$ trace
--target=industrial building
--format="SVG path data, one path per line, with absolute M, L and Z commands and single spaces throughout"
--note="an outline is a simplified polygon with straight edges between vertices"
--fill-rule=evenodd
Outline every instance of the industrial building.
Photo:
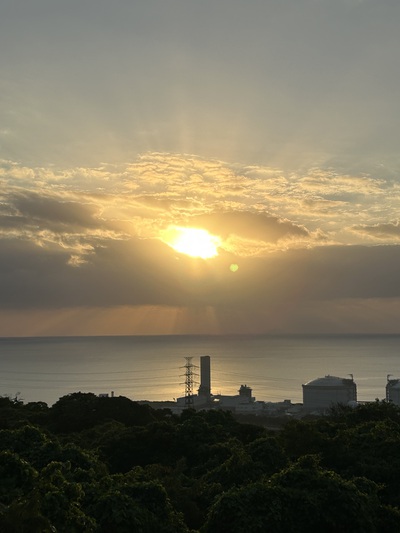
M 194 373 L 193 369 L 197 369 L 189 360 L 185 366 L 186 372 L 185 374 L 186 380 L 185 386 L 186 390 L 185 396 L 177 399 L 177 407 L 181 409 L 187 407 L 191 407 L 196 409 L 209 408 L 215 408 L 239 411 L 247 411 L 261 408 L 259 404 L 253 396 L 251 387 L 245 385 L 241 385 L 237 395 L 212 395 L 211 390 L 211 359 L 209 355 L 200 356 L 200 385 L 198 389 L 198 394 L 192 394 L 192 385 L 194 381 L 193 377 Z M 187 360 L 192 358 L 186 358 Z
M 252 389 L 246 385 L 242 385 L 238 391 L 239 394 L 231 396 L 219 394 L 213 397 L 217 406 L 221 408 L 236 410 L 243 406 L 245 410 L 248 410 L 244 406 L 248 406 L 253 405 L 254 409 L 255 399 L 252 395 Z
M 243 414 L 262 414 L 277 415 L 285 412 L 292 407 L 290 400 L 286 400 L 282 402 L 269 402 L 257 401 L 252 392 L 252 388 L 246 384 L 239 386 L 238 394 L 234 395 L 212 394 L 211 389 L 211 359 L 209 355 L 200 356 L 200 384 L 197 394 L 193 394 L 194 376 L 199 375 L 194 372 L 199 368 L 191 363 L 191 358 L 185 358 L 187 362 L 185 366 L 185 396 L 176 399 L 176 404 L 170 407 L 172 411 L 178 413 L 189 407 L 196 409 L 217 409 L 228 410 Z
M 357 388 L 352 375 L 350 379 L 328 375 L 314 380 L 302 385 L 303 389 L 303 409 L 309 411 L 323 411 L 330 408 L 336 404 L 341 404 L 348 405 L 357 402 Z
M 386 400 L 395 404 L 396 405 L 400 406 L 400 379 L 389 379 L 390 375 L 387 376 L 386 393 Z
M 298 403 L 292 404 L 291 400 L 285 400 L 277 402 L 256 401 L 251 387 L 246 384 L 241 385 L 237 395 L 212 394 L 211 379 L 211 356 L 205 355 L 200 357 L 200 372 L 198 372 L 199 367 L 191 363 L 192 357 L 186 357 L 185 374 L 185 395 L 171 402 L 156 402 L 142 401 L 158 408 L 168 408 L 175 413 L 180 413 L 185 409 L 192 408 L 197 410 L 208 409 L 216 409 L 229 410 L 239 414 L 250 414 L 270 416 L 279 416 L 283 415 L 301 417 L 310 413 L 323 414 L 335 405 L 340 404 L 353 407 L 357 405 L 357 386 L 351 374 L 346 378 L 329 375 L 312 380 L 302 385 L 303 393 L 303 404 Z M 400 379 L 390 379 L 390 375 L 387 375 L 386 400 L 400 406 Z M 200 376 L 200 383 L 196 394 L 195 387 L 198 383 L 195 378 Z

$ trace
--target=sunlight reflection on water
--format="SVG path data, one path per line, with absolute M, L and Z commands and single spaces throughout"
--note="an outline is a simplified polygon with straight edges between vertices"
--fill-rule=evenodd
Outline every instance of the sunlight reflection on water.
M 0 394 L 13 396 L 19 391 L 24 401 L 44 401 L 51 405 L 61 396 L 73 392 L 115 393 L 132 399 L 171 400 L 184 394 L 185 357 L 192 356 L 194 365 L 199 365 L 199 356 L 211 355 L 212 392 L 230 395 L 236 394 L 241 384 L 246 384 L 253 389 L 253 394 L 258 400 L 275 401 L 289 399 L 293 402 L 302 402 L 302 384 L 328 374 L 343 377 L 353 374 L 358 388 L 358 399 L 364 401 L 384 398 L 387 373 L 400 376 L 400 336 L 269 337 L 265 336 L 212 337 L 208 336 L 153 337 L 78 337 L 11 339 L 0 339 Z

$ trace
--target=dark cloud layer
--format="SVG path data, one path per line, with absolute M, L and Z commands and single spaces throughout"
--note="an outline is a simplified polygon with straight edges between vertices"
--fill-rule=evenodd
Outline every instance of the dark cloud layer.
M 52 308 L 90 306 L 105 307 L 123 305 L 209 306 L 222 307 L 234 304 L 263 309 L 294 299 L 303 301 L 348 298 L 387 298 L 400 297 L 400 247 L 393 246 L 357 247 L 334 247 L 276 253 L 264 258 L 250 258 L 238 260 L 239 270 L 233 273 L 228 269 L 235 257 L 225 254 L 212 261 L 194 259 L 178 254 L 160 242 L 134 239 L 114 242 L 95 248 L 84 265 L 74 267 L 68 264 L 68 253 L 59 249 L 46 249 L 18 240 L 3 241 L 0 252 L 0 304 L 1 308 Z
M 69 322 L 75 313 L 91 323 L 90 332 L 200 332 L 327 331 L 354 331 L 364 330 L 391 331 L 395 327 L 391 316 L 400 301 L 400 252 L 397 214 L 400 207 L 400 191 L 394 182 L 369 176 L 351 176 L 315 168 L 301 174 L 286 176 L 284 172 L 264 167 L 233 165 L 182 154 L 148 153 L 131 164 L 90 169 L 81 168 L 57 171 L 0 163 L 0 318 L 20 335 L 18 317 L 24 317 L 23 331 L 63 332 L 85 334 L 85 324 Z M 206 260 L 192 258 L 172 249 L 171 235 L 177 227 L 195 227 L 208 230 L 220 244 L 217 257 Z M 146 322 L 148 308 L 157 309 L 158 327 Z M 175 317 L 190 312 L 192 318 L 173 329 Z M 356 202 L 331 200 L 340 196 L 356 197 Z M 41 323 L 47 316 L 52 319 L 47 328 Z M 57 323 L 65 320 L 70 324 L 65 330 Z M 120 327 L 108 326 L 106 316 Z M 139 330 L 130 325 L 130 312 Z M 28 328 L 31 315 L 37 328 Z M 8 326 L 3 326 L 2 333 L 7 335 Z
M 26 192 L 27 193 L 10 196 L 9 200 L 11 205 L 16 209 L 18 213 L 30 219 L 33 223 L 41 222 L 49 225 L 58 227 L 61 225 L 70 230 L 80 227 L 84 228 L 98 225 L 98 222 L 94 218 L 96 211 L 95 207 L 76 202 L 65 201 L 51 197 L 39 196 L 38 194 Z

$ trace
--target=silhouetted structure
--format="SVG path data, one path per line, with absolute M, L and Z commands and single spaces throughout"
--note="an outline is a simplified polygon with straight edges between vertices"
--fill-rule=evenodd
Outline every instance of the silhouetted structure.
M 248 386 L 245 384 L 246 385 L 241 385 L 241 386 L 238 392 L 241 399 L 242 399 L 246 398 L 250 400 L 252 397 L 252 389 Z
M 400 406 L 400 380 L 398 379 L 390 379 L 391 375 L 390 374 L 387 376 L 386 393 L 386 400 Z
M 346 405 L 357 401 L 357 388 L 352 375 L 350 379 L 327 375 L 327 376 L 313 380 L 302 386 L 303 388 L 303 405 L 305 410 L 324 410 L 329 408 L 338 403 Z
M 200 386 L 198 390 L 198 395 L 204 397 L 208 402 L 211 397 L 211 375 L 210 356 L 200 356 Z
M 194 371 L 195 365 L 192 364 L 192 357 L 185 357 L 186 363 L 184 367 L 185 369 L 185 408 L 194 408 L 193 390 L 195 382 L 195 377 L 196 375 Z

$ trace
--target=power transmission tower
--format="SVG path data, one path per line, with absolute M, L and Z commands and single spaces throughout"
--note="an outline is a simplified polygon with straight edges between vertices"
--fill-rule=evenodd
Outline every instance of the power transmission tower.
M 195 377 L 199 375 L 194 372 L 194 368 L 198 368 L 191 362 L 194 357 L 185 357 L 186 363 L 184 367 L 185 369 L 185 375 L 184 373 L 185 379 L 185 409 L 194 408 L 193 393 L 195 383 L 196 385 Z

